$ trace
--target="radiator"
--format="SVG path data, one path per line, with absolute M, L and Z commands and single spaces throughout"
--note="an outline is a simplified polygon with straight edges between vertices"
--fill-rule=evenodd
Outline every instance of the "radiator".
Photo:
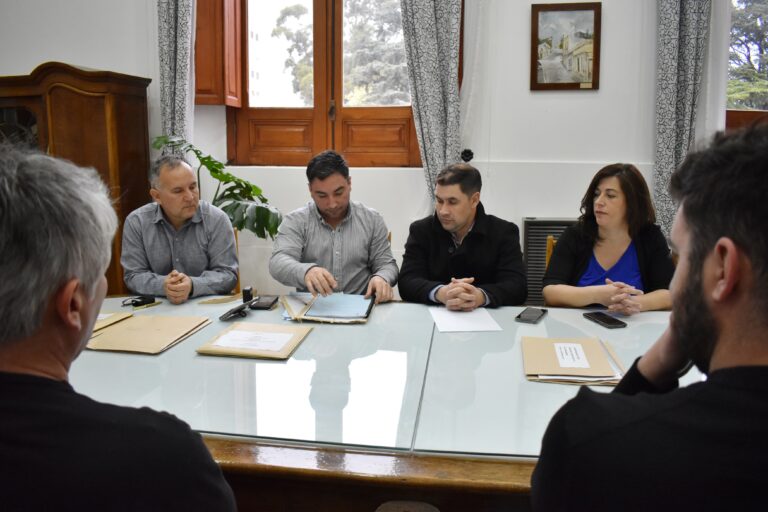
M 552 235 L 557 239 L 564 230 L 575 223 L 577 219 L 557 218 L 547 218 L 525 217 L 523 221 L 523 250 L 527 271 L 528 294 L 526 304 L 539 306 L 544 305 L 542 293 L 542 281 L 546 267 L 546 241 L 548 235 Z

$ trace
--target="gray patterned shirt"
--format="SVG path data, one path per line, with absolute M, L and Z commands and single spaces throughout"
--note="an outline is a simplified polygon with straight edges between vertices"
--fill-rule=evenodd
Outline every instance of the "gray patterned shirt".
M 388 232 L 382 216 L 376 211 L 365 206 L 358 202 L 350 201 L 348 213 L 335 230 L 324 221 L 313 201 L 286 215 L 279 228 L 269 264 L 269 271 L 273 278 L 285 285 L 295 287 L 302 292 L 306 290 L 304 276 L 311 267 L 320 266 L 328 270 L 334 277 L 339 285 L 338 290 L 347 293 L 362 294 L 366 292 L 369 281 L 373 275 L 379 275 L 393 287 L 397 282 L 398 270 L 388 239 Z
M 233 229 L 226 213 L 205 201 L 200 201 L 195 215 L 177 231 L 165 217 L 160 206 L 156 203 L 147 204 L 131 212 L 126 219 L 123 230 L 121 261 L 124 271 L 124 282 L 133 293 L 164 296 L 163 282 L 168 274 L 174 269 L 189 276 L 192 282 L 192 297 L 214 294 L 225 294 L 231 292 L 237 281 L 238 264 Z

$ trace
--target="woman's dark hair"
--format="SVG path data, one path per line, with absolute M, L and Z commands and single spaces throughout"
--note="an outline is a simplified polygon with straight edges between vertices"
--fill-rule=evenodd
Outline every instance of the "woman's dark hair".
M 598 229 L 594 212 L 594 199 L 595 191 L 603 179 L 616 176 L 620 184 L 621 190 L 625 196 L 626 208 L 626 219 L 630 237 L 634 238 L 643 227 L 656 222 L 655 212 L 648 187 L 642 175 L 634 165 L 630 164 L 616 163 L 604 167 L 598 171 L 592 180 L 581 202 L 581 215 L 579 219 L 579 224 L 583 232 L 593 243 L 597 241 L 599 237 Z

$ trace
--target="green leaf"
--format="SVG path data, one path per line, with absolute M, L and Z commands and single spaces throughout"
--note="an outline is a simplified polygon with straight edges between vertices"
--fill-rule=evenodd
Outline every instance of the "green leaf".
M 241 202 L 237 202 L 233 204 L 237 205 L 234 210 L 234 218 L 232 222 L 233 226 L 241 230 L 244 226 L 245 212 L 247 208 L 246 204 Z

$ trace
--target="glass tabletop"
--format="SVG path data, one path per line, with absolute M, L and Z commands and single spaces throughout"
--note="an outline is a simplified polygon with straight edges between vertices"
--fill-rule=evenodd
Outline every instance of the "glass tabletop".
M 305 442 L 338 444 L 386 449 L 533 457 L 538 455 L 542 436 L 553 413 L 578 391 L 578 386 L 532 382 L 525 379 L 520 342 L 522 336 L 559 337 L 598 337 L 610 343 L 626 368 L 658 338 L 668 324 L 669 312 L 647 312 L 627 318 L 628 328 L 609 330 L 583 318 L 582 310 L 552 308 L 540 323 L 534 325 L 515 322 L 514 318 L 523 308 L 513 307 L 488 310 L 503 330 L 492 332 L 441 333 L 435 327 L 427 305 L 393 303 L 375 306 L 367 324 L 341 325 L 307 323 L 314 328 L 287 361 L 199 355 L 195 351 L 231 324 L 217 318 L 238 303 L 206 304 L 197 299 L 177 307 L 166 303 L 134 313 L 138 315 L 208 316 L 213 323 L 157 356 L 86 350 L 72 366 L 71 381 L 76 390 L 101 401 L 136 407 L 146 406 L 174 414 L 201 432 Z M 270 311 L 249 311 L 242 322 L 285 323 L 280 306 Z M 101 312 L 122 311 L 119 299 L 107 299 Z M 683 382 L 691 382 L 701 377 L 693 370 Z
M 542 437 L 551 418 L 558 409 L 578 392 L 579 386 L 527 381 L 525 377 L 520 341 L 523 336 L 562 338 L 596 337 L 608 342 L 627 369 L 659 336 L 668 324 L 669 312 L 646 312 L 622 319 L 628 323 L 627 328 L 609 330 L 583 318 L 583 310 L 551 308 L 541 322 L 534 325 L 515 322 L 514 318 L 522 309 L 517 306 L 488 311 L 504 330 L 496 332 L 444 333 L 435 330 L 414 449 L 421 450 L 531 457 L 538 457 Z M 695 371 L 686 376 L 688 382 L 699 377 Z M 613 388 L 596 386 L 592 388 L 608 392 Z
M 174 414 L 199 431 L 232 435 L 403 449 L 411 448 L 433 326 L 431 318 L 422 305 L 386 304 L 375 307 L 367 324 L 349 325 L 307 324 L 314 328 L 289 359 L 284 361 L 200 355 L 195 351 L 232 323 L 219 321 L 217 317 L 238 303 L 204 305 L 195 300 L 178 307 L 165 303 L 134 313 L 138 315 L 209 316 L 213 323 L 159 355 L 149 355 L 85 350 L 72 366 L 70 381 L 76 390 L 100 401 L 136 407 L 146 406 Z M 268 311 L 250 311 L 240 321 L 264 323 L 285 323 L 281 307 Z M 119 299 L 106 299 L 102 312 L 122 311 Z

